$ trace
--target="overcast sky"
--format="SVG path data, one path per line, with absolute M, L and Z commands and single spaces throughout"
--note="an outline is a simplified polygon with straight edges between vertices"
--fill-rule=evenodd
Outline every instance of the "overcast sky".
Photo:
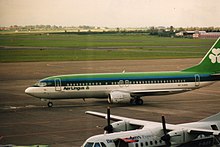
M 220 0 L 0 0 L 0 26 L 21 25 L 32 25 L 43 24 L 69 26 L 77 26 L 82 25 L 114 27 L 135 27 L 158 26 L 169 26 L 180 27 L 201 26 L 199 27 L 211 26 L 220 27 Z

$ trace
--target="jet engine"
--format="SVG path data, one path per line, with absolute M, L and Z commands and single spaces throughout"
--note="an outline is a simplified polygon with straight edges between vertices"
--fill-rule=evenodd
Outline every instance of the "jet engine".
M 130 93 L 118 91 L 113 91 L 109 94 L 108 98 L 108 102 L 111 103 L 126 103 L 130 102 L 130 101 L 132 98 L 130 94 Z

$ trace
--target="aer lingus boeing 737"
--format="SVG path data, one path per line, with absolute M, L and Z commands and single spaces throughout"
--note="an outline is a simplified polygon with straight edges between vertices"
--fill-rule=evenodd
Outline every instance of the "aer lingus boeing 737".
M 48 106 L 51 107 L 53 106 L 52 100 L 64 99 L 95 98 L 108 98 L 108 103 L 115 103 L 128 102 L 140 105 L 144 103 L 141 97 L 145 96 L 158 95 L 162 95 L 179 93 L 189 91 L 210 85 L 216 81 L 220 80 L 220 37 L 207 53 L 199 64 L 181 71 L 169 72 L 129 72 L 115 73 L 93 74 L 75 74 L 55 76 L 49 77 L 41 80 L 31 87 L 27 88 L 25 91 L 25 93 L 30 95 L 44 100 L 48 100 Z

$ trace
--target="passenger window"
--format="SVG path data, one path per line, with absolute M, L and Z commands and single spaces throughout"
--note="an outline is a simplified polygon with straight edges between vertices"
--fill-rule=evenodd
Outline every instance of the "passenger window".
M 136 142 L 135 147 L 139 147 L 138 142 L 137 144 Z
M 141 141 L 141 147 L 143 147 L 143 143 Z
M 145 142 L 145 146 L 148 146 L 148 142 Z

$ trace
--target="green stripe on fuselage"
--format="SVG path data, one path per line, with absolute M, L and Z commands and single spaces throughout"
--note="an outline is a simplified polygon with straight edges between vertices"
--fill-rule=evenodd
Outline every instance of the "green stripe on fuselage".
M 55 76 L 44 79 L 42 80 L 49 80 L 60 79 L 63 81 L 74 81 L 78 82 L 83 81 L 81 82 L 90 81 L 111 81 L 128 80 L 132 81 L 137 80 L 141 80 L 145 79 L 148 80 L 152 79 L 156 80 L 171 79 L 178 79 L 191 78 L 193 81 L 194 76 L 199 73 L 185 72 L 181 72 L 177 71 L 179 72 L 147 72 L 131 73 L 133 72 L 125 73 L 114 73 L 96 74 L 77 74 L 65 75 Z M 206 77 L 210 75 L 209 73 L 201 73 L 200 76 L 204 76 Z

